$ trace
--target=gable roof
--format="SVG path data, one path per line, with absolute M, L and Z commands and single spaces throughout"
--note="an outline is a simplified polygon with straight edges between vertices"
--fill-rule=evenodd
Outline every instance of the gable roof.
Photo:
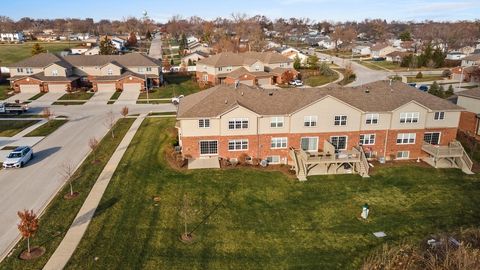
M 476 54 L 472 54 L 467 56 L 462 59 L 462 60 L 471 61 L 479 61 L 480 59 L 480 53 Z
M 251 65 L 258 61 L 260 61 L 266 64 L 280 63 L 291 62 L 292 60 L 286 57 L 279 53 L 273 52 L 249 52 L 239 53 L 227 52 L 223 52 L 198 61 L 199 64 L 203 64 L 216 67 L 236 66 Z
M 346 103 L 360 110 L 367 112 L 387 112 L 392 111 L 408 103 L 414 101 L 432 110 L 462 110 L 464 109 L 448 101 L 418 90 L 400 82 L 392 82 L 391 87 L 388 81 L 380 81 L 357 87 L 328 86 L 323 88 L 285 89 L 268 90 L 249 87 L 241 84 L 236 88 L 232 86 L 220 85 L 183 98 L 179 106 L 177 118 L 217 117 L 238 104 L 261 115 L 288 115 L 325 97 L 330 96 Z
M 39 68 L 43 68 L 50 65 L 54 63 L 65 65 L 65 61 L 60 57 L 54 54 L 50 53 L 42 53 L 35 55 L 20 61 L 9 66 L 12 67 L 26 67 Z
M 371 47 L 372 52 L 373 51 L 377 51 L 381 50 L 390 46 L 391 45 L 389 45 L 385 43 L 378 43 L 380 44 L 376 44 Z
M 457 96 L 463 96 L 472 98 L 476 99 L 480 99 L 480 87 L 478 88 L 474 88 L 466 90 L 459 92 L 456 93 Z

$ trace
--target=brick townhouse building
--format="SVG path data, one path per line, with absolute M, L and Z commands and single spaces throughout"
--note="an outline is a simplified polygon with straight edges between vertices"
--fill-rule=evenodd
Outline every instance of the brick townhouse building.
M 298 149 L 305 153 L 323 153 L 327 156 L 339 155 L 344 151 L 355 151 L 360 147 L 366 158 L 404 159 L 433 158 L 435 163 L 439 160 L 432 156 L 432 149 L 424 146 L 434 147 L 434 152 L 443 147 L 449 148 L 455 140 L 461 112 L 465 109 L 445 100 L 417 90 L 403 83 L 380 81 L 357 87 L 330 86 L 325 88 L 265 90 L 241 85 L 237 87 L 224 85 L 217 86 L 186 97 L 180 103 L 177 116 L 177 124 L 179 140 L 183 155 L 194 158 L 219 157 L 232 160 L 243 154 L 275 164 L 292 164 L 294 157 L 291 153 L 291 149 Z
M 196 77 L 199 82 L 212 85 L 225 84 L 233 84 L 237 81 L 240 83 L 251 86 L 260 85 L 269 85 L 277 83 L 286 83 L 281 78 L 290 77 L 296 77 L 298 73 L 293 67 L 293 60 L 279 53 L 273 52 L 248 52 L 240 53 L 224 52 L 199 60 L 196 65 Z M 284 75 L 289 73 L 289 77 Z
M 145 86 L 145 80 L 147 80 L 149 86 L 155 86 L 160 84 L 161 68 L 161 62 L 138 53 L 134 53 L 122 55 L 70 55 L 62 57 L 51 53 L 42 53 L 10 65 L 10 83 L 15 92 L 30 92 L 69 91 L 77 87 L 83 86 L 92 87 L 94 91 L 137 91 L 144 90 Z

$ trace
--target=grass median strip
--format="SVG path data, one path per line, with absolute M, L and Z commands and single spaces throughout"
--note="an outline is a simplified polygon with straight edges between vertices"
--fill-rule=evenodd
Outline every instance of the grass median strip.
M 76 91 L 78 92 L 67 93 L 58 99 L 59 101 L 64 100 L 68 101 L 77 100 L 88 100 L 95 94 L 93 93 L 92 93 L 84 91 Z
M 0 137 L 10 137 L 15 135 L 25 129 L 39 122 L 39 120 L 24 120 L 18 119 L 16 120 L 0 120 Z
M 82 100 L 76 101 L 73 100 L 69 101 L 56 101 L 51 104 L 54 105 L 66 105 L 64 106 L 71 105 L 82 105 L 86 103 L 86 101 Z
M 394 244 L 404 241 L 420 241 L 432 233 L 461 227 L 475 226 L 480 220 L 476 211 L 480 198 L 476 195 L 480 190 L 479 177 L 465 175 L 459 170 L 439 170 L 410 163 L 393 163 L 397 166 L 378 166 L 367 181 L 356 175 L 335 175 L 310 177 L 307 182 L 301 183 L 282 173 L 242 167 L 223 170 L 208 170 L 180 171 L 172 169 L 165 159 L 165 152 L 175 140 L 174 119 L 148 118 L 144 122 L 127 150 L 100 203 L 100 207 L 66 269 L 257 269 L 287 269 L 291 268 L 318 269 L 359 269 L 364 258 L 373 250 L 386 242 Z M 184 194 L 188 195 L 188 229 L 194 231 L 195 240 L 194 244 L 185 244 L 178 240 L 183 231 L 182 209 Z M 360 221 L 361 206 L 368 202 L 371 209 L 368 221 Z M 371 232 L 386 231 L 388 238 L 376 239 Z
M 26 135 L 24 136 L 28 137 L 45 136 L 49 135 L 59 128 L 69 120 L 49 120 L 48 122 L 32 131 Z
M 95 157 L 91 153 L 74 174 L 73 186 L 75 191 L 80 193 L 79 197 L 73 200 L 65 200 L 63 197 L 69 190 L 68 184 L 59 192 L 50 204 L 43 215 L 40 219 L 40 228 L 37 234 L 32 240 L 34 245 L 40 245 L 46 248 L 46 254 L 43 256 L 33 261 L 23 261 L 18 259 L 19 253 L 26 248 L 26 241 L 21 241 L 16 247 L 12 255 L 6 258 L 0 265 L 0 269 L 41 269 L 45 264 L 53 253 L 67 231 L 93 185 L 106 164 L 135 119 L 122 118 L 118 120 L 115 126 L 115 137 L 113 140 L 108 132 L 98 146 Z M 97 163 L 93 163 L 94 159 L 96 159 Z

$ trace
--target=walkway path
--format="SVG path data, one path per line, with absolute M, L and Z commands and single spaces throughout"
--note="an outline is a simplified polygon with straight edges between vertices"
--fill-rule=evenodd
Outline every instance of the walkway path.
M 105 191 L 116 169 L 128 147 L 133 138 L 147 114 L 141 114 L 134 122 L 117 148 L 108 162 L 94 185 L 64 238 L 51 257 L 43 269 L 46 270 L 54 270 L 63 269 L 68 262 L 80 242 L 90 223 Z

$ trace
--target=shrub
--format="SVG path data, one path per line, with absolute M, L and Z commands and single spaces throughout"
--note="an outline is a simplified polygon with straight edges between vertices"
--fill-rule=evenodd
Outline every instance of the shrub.
M 419 78 L 423 78 L 423 73 L 422 72 L 418 72 L 416 76 L 416 78 L 421 79 Z
M 442 77 L 450 77 L 452 74 L 451 70 L 447 69 L 445 69 L 442 73 Z

